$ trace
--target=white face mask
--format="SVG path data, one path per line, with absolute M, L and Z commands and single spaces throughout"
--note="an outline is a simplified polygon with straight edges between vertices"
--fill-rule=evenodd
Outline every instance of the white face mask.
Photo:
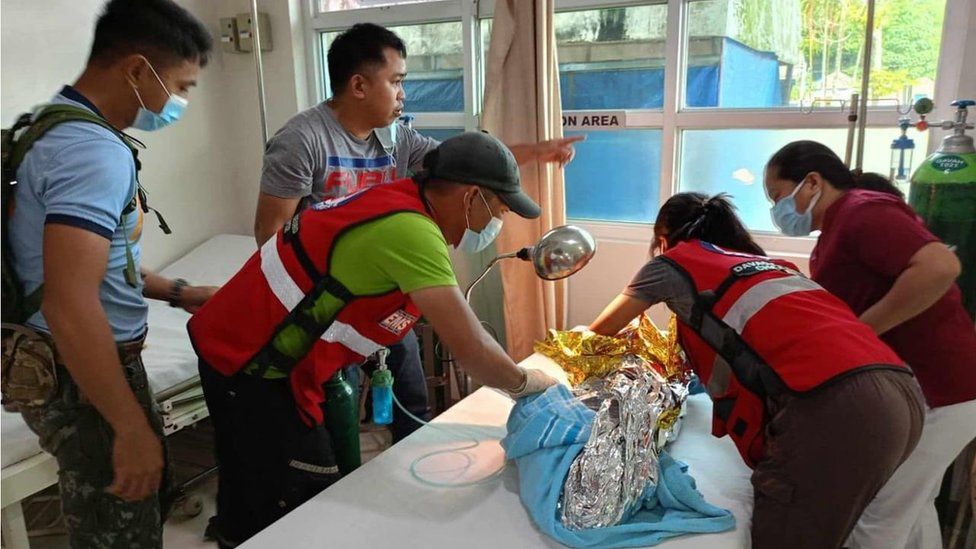
M 492 218 L 481 232 L 476 232 L 471 229 L 468 220 L 467 212 L 465 215 L 467 227 L 456 249 L 458 249 L 467 253 L 479 253 L 485 249 L 496 239 L 502 228 L 504 222 L 500 218 L 493 216 L 489 205 L 483 194 L 479 190 L 479 193 L 485 206 Z

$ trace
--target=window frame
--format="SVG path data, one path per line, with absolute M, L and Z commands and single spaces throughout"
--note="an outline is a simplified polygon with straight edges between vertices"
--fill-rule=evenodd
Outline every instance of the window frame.
M 368 21 L 388 27 L 434 23 L 460 22 L 462 30 L 464 109 L 460 112 L 409 113 L 415 117 L 413 124 L 419 128 L 441 129 L 463 127 L 467 132 L 478 128 L 478 120 L 474 105 L 480 105 L 480 91 L 476 85 L 476 67 L 480 66 L 480 60 L 476 59 L 477 51 L 475 35 L 479 30 L 474 3 L 461 0 L 436 0 L 424 3 L 395 6 L 375 7 L 333 12 L 317 12 L 317 0 L 306 0 L 307 16 L 306 25 L 307 61 L 309 96 L 314 104 L 327 98 L 328 76 L 320 40 L 323 33 L 340 31 L 359 22 Z
M 695 0 L 555 0 L 555 10 L 559 12 L 667 4 L 667 15 L 665 49 L 664 101 L 661 110 L 613 109 L 627 111 L 626 124 L 621 129 L 661 129 L 662 139 L 659 200 L 661 204 L 680 189 L 679 175 L 682 135 L 685 130 L 722 129 L 799 129 L 814 128 L 847 129 L 847 108 L 836 104 L 812 108 L 791 106 L 756 109 L 705 108 L 685 107 L 683 97 L 687 67 L 687 6 Z M 469 131 L 478 129 L 482 99 L 484 63 L 481 58 L 481 20 L 493 17 L 496 0 L 433 0 L 429 2 L 331 12 L 317 12 L 317 0 L 305 0 L 306 17 L 307 67 L 309 78 L 309 97 L 316 103 L 325 98 L 326 76 L 319 34 L 344 29 L 357 22 L 369 21 L 386 26 L 394 26 L 455 21 L 461 21 L 464 62 L 464 111 L 460 113 L 416 113 L 414 125 L 420 128 L 464 128 Z M 763 246 L 785 254 L 807 255 L 812 248 L 815 239 L 786 237 L 762 231 L 752 231 Z M 651 224 L 585 220 L 581 223 L 593 229 L 595 235 L 616 238 L 626 235 L 645 238 Z M 898 114 L 896 106 L 890 105 L 869 105 L 867 112 L 866 128 L 891 128 L 894 136 Z M 942 49 L 935 88 L 938 95 L 941 76 L 961 70 L 962 57 L 946 58 Z M 953 9 L 967 0 L 947 0 L 947 13 Z M 929 153 L 941 141 L 933 135 L 929 140 Z M 942 33 L 951 26 L 947 17 Z

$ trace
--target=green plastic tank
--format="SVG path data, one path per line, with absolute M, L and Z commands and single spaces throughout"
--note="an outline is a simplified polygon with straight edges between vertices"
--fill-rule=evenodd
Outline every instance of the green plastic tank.
M 921 164 L 912 177 L 909 199 L 909 203 L 924 220 L 930 230 L 949 246 L 953 247 L 962 265 L 962 273 L 958 280 L 963 295 L 964 305 L 971 317 L 976 318 L 976 150 L 972 136 L 964 134 L 966 129 L 972 129 L 973 125 L 966 122 L 968 108 L 976 104 L 970 100 L 958 100 L 952 103 L 957 109 L 955 121 L 944 121 L 940 127 L 953 130 L 952 134 L 944 138 L 938 150 Z

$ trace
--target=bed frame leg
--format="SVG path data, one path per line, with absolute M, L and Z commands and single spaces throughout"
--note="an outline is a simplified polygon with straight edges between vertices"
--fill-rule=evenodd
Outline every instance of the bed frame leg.
M 22 506 L 20 501 L 18 501 L 2 509 L 2 526 L 3 546 L 7 549 L 29 549 L 30 545 Z

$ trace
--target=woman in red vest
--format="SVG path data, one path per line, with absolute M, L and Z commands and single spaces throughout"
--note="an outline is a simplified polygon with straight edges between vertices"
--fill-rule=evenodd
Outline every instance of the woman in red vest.
M 830 148 L 811 140 L 788 143 L 769 160 L 766 170 L 765 185 L 775 223 L 789 236 L 805 236 L 813 230 L 821 231 L 810 260 L 812 278 L 841 299 L 914 370 L 928 407 L 919 445 L 865 511 L 854 530 L 848 547 L 896 549 L 942 547 L 941 532 L 934 503 L 945 471 L 964 447 L 976 437 L 976 330 L 963 305 L 963 296 L 956 282 L 962 266 L 954 253 L 929 231 L 893 185 L 880 175 L 851 172 Z M 965 265 L 961 269 L 974 269 L 976 265 Z
M 755 548 L 840 548 L 863 510 L 917 443 L 925 413 L 920 392 L 911 374 L 894 353 L 838 299 L 797 271 L 792 263 L 768 258 L 749 235 L 724 196 L 709 197 L 696 193 L 680 193 L 665 202 L 654 225 L 653 257 L 589 328 L 600 334 L 613 335 L 652 305 L 663 302 L 678 316 L 680 341 L 692 367 L 714 400 L 713 435 L 729 435 L 747 464 L 752 467 L 755 501 L 751 537 Z

